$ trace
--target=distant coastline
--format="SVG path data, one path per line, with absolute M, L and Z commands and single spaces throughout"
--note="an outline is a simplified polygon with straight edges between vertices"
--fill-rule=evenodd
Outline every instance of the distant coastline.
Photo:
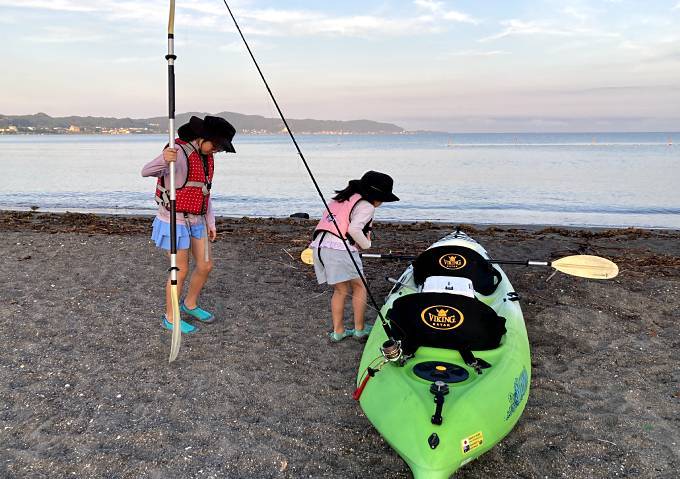
M 65 135 L 72 134 L 100 134 L 119 135 L 142 134 L 167 134 L 167 117 L 155 117 L 142 119 L 82 116 L 52 117 L 44 113 L 38 113 L 33 115 L 0 115 L 0 134 L 30 135 L 35 134 Z M 394 124 L 367 120 L 338 121 L 334 120 L 291 119 L 287 121 L 295 133 L 302 134 L 340 135 L 363 134 L 404 134 L 411 133 Z M 287 133 L 286 127 L 280 119 L 271 118 L 255 115 L 248 115 L 232 112 L 222 112 L 214 114 L 226 118 L 233 123 L 240 134 L 260 135 L 283 134 Z M 180 125 L 188 121 L 193 114 L 202 117 L 210 113 L 202 112 L 189 112 L 176 115 L 176 125 Z

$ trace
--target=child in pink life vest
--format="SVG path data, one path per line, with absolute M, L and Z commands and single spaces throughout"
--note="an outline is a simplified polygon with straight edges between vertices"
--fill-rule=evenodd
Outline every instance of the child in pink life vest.
M 323 216 L 314 233 L 314 239 L 310 245 L 313 250 L 314 267 L 319 285 L 325 282 L 334 287 L 331 303 L 333 331 L 328 334 L 331 342 L 338 342 L 350 336 L 360 339 L 366 338 L 373 327 L 364 323 L 367 296 L 367 292 L 335 226 L 328 216 L 328 211 L 324 211 Z M 363 275 L 362 265 L 359 250 L 369 249 L 371 245 L 370 230 L 376 208 L 384 202 L 400 201 L 392 192 L 393 182 L 391 177 L 383 173 L 368 171 L 358 180 L 351 180 L 346 188 L 339 191 L 328 205 L 342 236 L 346 239 L 353 256 Z M 351 291 L 354 318 L 354 329 L 344 328 L 344 304 Z
M 221 117 L 207 116 L 203 119 L 192 116 L 189 122 L 179 128 L 175 148 L 166 148 L 163 153 L 142 168 L 142 177 L 158 177 L 156 188 L 156 200 L 159 206 L 152 230 L 152 238 L 158 247 L 170 252 L 170 221 L 176 221 L 177 252 L 176 259 L 178 268 L 177 279 L 179 292 L 188 275 L 190 250 L 195 262 L 195 267 L 190 279 L 187 293 L 180 305 L 180 310 L 198 322 L 209 323 L 215 320 L 214 315 L 198 306 L 198 297 L 207 280 L 213 265 L 210 255 L 209 240 L 214 241 L 217 235 L 210 197 L 214 168 L 214 154 L 220 151 L 235 153 L 232 142 L 236 129 Z M 169 202 L 169 164 L 175 162 L 176 218 L 170 219 Z M 166 312 L 162 318 L 162 325 L 171 331 L 176 322 L 172 314 L 170 280 L 166 285 Z M 193 333 L 199 329 L 196 325 L 180 320 L 182 333 Z

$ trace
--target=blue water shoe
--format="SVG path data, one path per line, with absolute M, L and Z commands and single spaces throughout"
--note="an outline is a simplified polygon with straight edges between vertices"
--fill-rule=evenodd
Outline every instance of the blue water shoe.
M 180 319 L 181 331 L 184 334 L 191 334 L 196 332 L 200 329 L 198 327 L 191 324 Z M 173 330 L 173 323 L 168 321 L 166 315 L 163 315 L 162 319 L 162 323 L 163 327 L 171 331 Z
M 189 309 L 184 303 L 183 300 L 180 305 L 180 311 L 181 311 L 191 316 L 195 319 L 201 322 L 206 323 L 211 323 L 215 321 L 214 315 L 207 311 L 197 306 L 193 309 Z
M 352 336 L 354 333 L 354 329 L 344 329 L 346 330 L 342 333 L 330 332 L 328 336 L 331 342 L 336 343 L 341 341 L 347 337 Z
M 363 329 L 359 330 L 360 329 L 355 329 L 353 333 L 354 338 L 361 340 L 366 339 L 370 333 L 374 325 L 366 324 Z

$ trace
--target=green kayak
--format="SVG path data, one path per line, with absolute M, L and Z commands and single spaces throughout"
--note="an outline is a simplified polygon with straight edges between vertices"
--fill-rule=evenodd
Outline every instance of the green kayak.
M 391 341 L 378 320 L 367 341 L 361 360 L 355 395 L 367 417 L 394 450 L 408 463 L 415 479 L 444 479 L 491 448 L 510 432 L 520 417 L 527 401 L 531 374 L 529 343 L 518 296 L 502 270 L 486 261 L 490 257 L 483 247 L 462 232 L 455 232 L 438 241 L 420 255 L 398 280 L 386 299 L 382 314 L 387 319 L 395 341 Z

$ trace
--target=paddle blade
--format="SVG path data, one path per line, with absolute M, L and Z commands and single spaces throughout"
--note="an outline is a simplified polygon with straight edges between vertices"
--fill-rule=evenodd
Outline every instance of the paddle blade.
M 313 250 L 310 248 L 306 248 L 308 249 L 303 250 L 300 256 L 301 260 L 306 264 L 311 265 L 313 264 Z
M 613 262 L 605 258 L 589 255 L 574 255 L 561 258 L 550 263 L 552 267 L 561 272 L 574 276 L 593 279 L 610 279 L 616 277 L 619 271 L 618 266 Z
M 172 363 L 177 358 L 181 343 L 181 321 L 179 307 L 179 300 L 177 288 L 177 284 L 171 287 L 171 299 L 173 306 L 173 325 L 169 363 Z

